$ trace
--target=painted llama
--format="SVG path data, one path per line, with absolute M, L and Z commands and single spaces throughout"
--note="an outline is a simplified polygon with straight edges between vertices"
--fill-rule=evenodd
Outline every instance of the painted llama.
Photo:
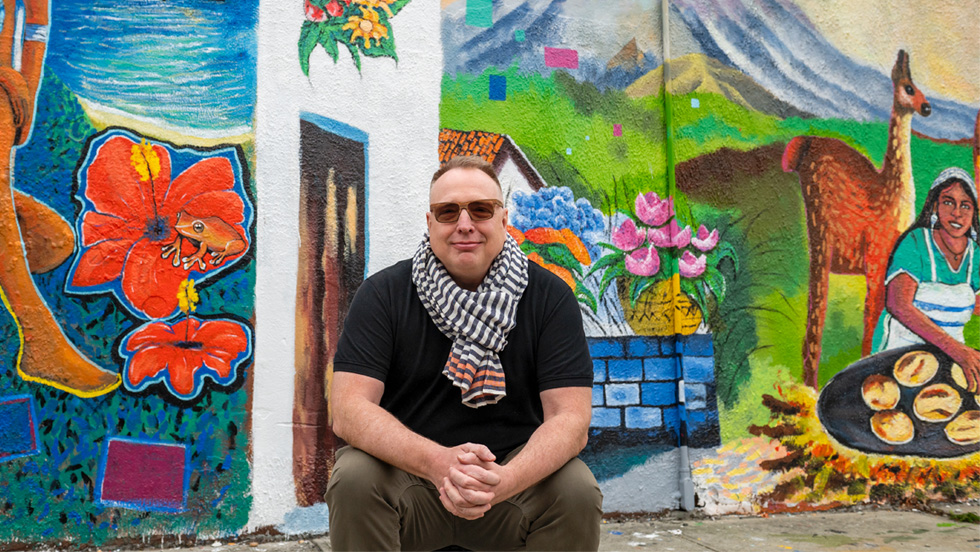
M 840 140 L 823 137 L 801 136 L 791 139 L 784 152 L 781 164 L 785 172 L 798 172 L 805 206 L 810 258 L 807 323 L 803 351 L 804 383 L 817 390 L 822 335 L 828 298 L 829 273 L 865 275 L 867 292 L 864 306 L 862 356 L 870 354 L 874 328 L 884 305 L 885 295 L 884 279 L 890 254 L 899 236 L 914 218 L 915 195 L 910 154 L 911 121 L 914 114 L 929 115 L 932 107 L 912 82 L 908 54 L 901 49 L 892 71 L 893 101 L 886 154 L 881 171 L 877 170 L 869 159 Z

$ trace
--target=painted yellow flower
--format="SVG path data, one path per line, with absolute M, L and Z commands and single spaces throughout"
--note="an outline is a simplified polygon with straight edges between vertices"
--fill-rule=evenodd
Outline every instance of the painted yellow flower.
M 177 296 L 180 310 L 186 314 L 196 310 L 196 304 L 200 301 L 199 296 L 194 287 L 194 280 L 185 279 L 179 285 Z
M 393 17 L 394 15 L 388 6 L 392 4 L 397 0 L 355 0 L 355 3 L 366 6 L 370 8 L 381 8 L 387 13 L 388 17 Z
M 380 39 L 388 37 L 388 31 L 387 27 L 379 22 L 379 16 L 377 12 L 369 8 L 360 8 L 362 13 L 361 17 L 354 15 L 350 16 L 347 23 L 343 26 L 343 30 L 353 29 L 351 40 L 353 42 L 359 37 L 363 38 L 365 43 L 365 49 L 371 49 L 371 38 L 376 40 L 375 45 L 380 45 Z
M 152 144 L 143 139 L 140 144 L 133 144 L 131 148 L 131 156 L 130 161 L 132 166 L 138 174 L 141 182 L 145 182 L 157 177 L 160 172 L 160 159 Z

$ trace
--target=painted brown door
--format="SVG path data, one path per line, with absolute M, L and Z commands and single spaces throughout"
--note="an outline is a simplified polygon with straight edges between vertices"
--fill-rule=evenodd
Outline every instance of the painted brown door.
M 293 424 L 293 471 L 298 504 L 304 506 L 322 502 L 336 450 L 341 444 L 331 431 L 327 395 L 332 374 L 332 362 L 342 325 L 355 290 L 363 280 L 365 265 L 364 213 L 366 162 L 366 136 L 361 141 L 340 135 L 346 127 L 334 128 L 306 120 L 301 120 L 301 145 L 300 238 L 296 314 L 296 364 Z

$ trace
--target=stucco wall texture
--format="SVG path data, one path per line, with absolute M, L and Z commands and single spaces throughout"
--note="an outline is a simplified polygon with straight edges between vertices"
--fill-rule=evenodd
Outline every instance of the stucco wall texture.
M 271 528 L 292 534 L 328 531 L 323 494 L 340 441 L 329 428 L 332 358 L 350 300 L 363 278 L 413 254 L 425 230 L 429 178 L 440 163 L 460 153 L 481 155 L 499 169 L 513 235 L 529 258 L 565 280 L 579 301 L 593 362 L 593 414 L 589 443 L 581 454 L 604 490 L 606 512 L 649 512 L 693 506 L 712 514 L 788 511 L 862 503 L 976 499 L 980 494 L 980 391 L 972 387 L 980 342 L 975 296 L 980 283 L 976 189 L 962 176 L 980 173 L 980 0 L 943 0 L 924 7 L 882 1 L 726 0 L 357 0 L 108 2 L 26 0 L 2 21 L 0 81 L 0 180 L 0 549 L 63 542 L 101 544 L 165 535 L 215 538 Z M 888 323 L 927 303 L 939 305 L 919 339 L 898 344 Z M 933 295 L 903 302 L 892 284 L 905 278 Z M 950 166 L 964 169 L 954 184 L 932 182 Z M 928 236 L 929 250 L 908 245 L 911 235 Z M 950 193 L 967 215 L 944 210 Z M 929 377 L 905 377 L 907 366 L 923 367 Z

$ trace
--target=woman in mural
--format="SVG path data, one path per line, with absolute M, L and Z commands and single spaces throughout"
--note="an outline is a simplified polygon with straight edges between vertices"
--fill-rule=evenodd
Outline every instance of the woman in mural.
M 953 167 L 943 171 L 933 183 L 923 207 L 914 223 L 900 238 L 892 254 L 886 280 L 886 308 L 879 321 L 873 348 L 875 352 L 927 342 L 939 347 L 964 369 L 970 391 L 975 393 L 980 387 L 980 352 L 965 344 L 964 327 L 974 313 L 980 314 L 980 256 L 977 252 L 978 218 L 977 193 L 975 183 L 964 170 Z
M 23 379 L 51 386 L 84 397 L 91 397 L 106 393 L 118 387 L 120 378 L 118 374 L 95 365 L 80 352 L 66 336 L 34 285 L 18 218 L 41 221 L 60 218 L 48 208 L 28 196 L 19 194 L 15 205 L 11 179 L 13 150 L 26 142 L 31 130 L 38 87 L 40 80 L 49 28 L 48 0 L 26 0 L 25 5 L 25 21 L 22 38 L 15 35 L 15 1 L 3 0 L 4 15 L 0 41 L 0 257 L 4 266 L 0 273 L 0 300 L 14 318 L 20 339 L 20 349 L 17 354 L 17 372 Z M 16 41 L 21 41 L 19 70 L 12 68 Z M 52 243 L 73 238 L 69 229 L 68 235 Z M 60 264 L 64 259 L 60 258 L 53 263 Z

